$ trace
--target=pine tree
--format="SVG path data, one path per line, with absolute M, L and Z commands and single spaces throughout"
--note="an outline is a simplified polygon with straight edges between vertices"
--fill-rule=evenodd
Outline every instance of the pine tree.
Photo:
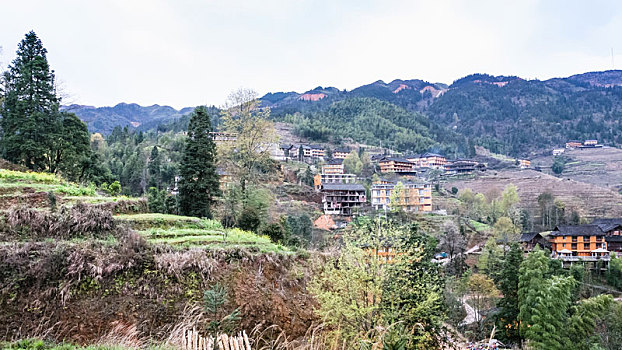
M 3 157 L 10 161 L 24 165 L 33 170 L 46 170 L 46 156 L 49 157 L 61 133 L 62 124 L 59 112 L 59 99 L 55 96 L 54 75 L 50 68 L 46 57 L 47 51 L 43 46 L 41 41 L 33 31 L 30 31 L 18 46 L 17 57 L 3 75 L 4 91 L 4 99 L 0 113 L 2 117 L 0 124 L 3 132 L 3 136 L 0 144 Z
M 215 161 L 216 147 L 209 134 L 212 130 L 210 117 L 205 106 L 196 108 L 192 114 L 188 128 L 188 133 L 180 168 L 181 178 L 179 184 L 180 210 L 183 215 L 202 217 L 211 217 L 211 207 L 215 200 L 215 197 L 220 195 L 219 182 L 219 177 L 216 171 Z
M 150 155 L 148 168 L 149 182 L 148 188 L 154 187 L 160 190 L 161 184 L 161 160 L 159 154 L 158 147 L 154 145 Z
M 18 46 L 17 57 L 3 75 L 4 94 L 0 108 L 0 128 L 2 132 L 0 142 L 0 155 L 8 160 L 38 171 L 44 170 L 54 173 L 61 173 L 65 178 L 75 181 L 94 181 L 99 182 L 108 177 L 109 172 L 97 162 L 97 158 L 90 148 L 90 140 L 87 127 L 78 117 L 71 113 L 59 111 L 60 100 L 56 95 L 53 70 L 51 71 L 46 58 L 47 51 L 35 33 L 30 31 Z

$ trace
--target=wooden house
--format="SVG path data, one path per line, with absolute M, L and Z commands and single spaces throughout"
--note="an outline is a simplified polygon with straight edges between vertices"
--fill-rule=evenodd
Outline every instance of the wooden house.
M 338 148 L 334 150 L 332 155 L 334 159 L 344 159 L 349 155 L 350 151 L 349 149 L 343 148 Z
M 343 163 L 343 159 L 334 159 L 321 166 L 323 167 L 321 169 L 322 174 L 344 174 L 345 172 L 344 164 Z
M 410 173 L 414 172 L 414 164 L 403 158 L 391 157 L 384 157 L 378 161 L 381 173 L 391 173 L 410 172 Z
M 552 250 L 553 254 L 562 258 L 574 257 L 585 258 L 593 258 L 608 257 L 607 244 L 605 238 L 606 234 L 597 224 L 591 224 L 587 225 L 561 225 L 556 227 L 548 236 L 552 246 Z
M 607 250 L 615 252 L 622 253 L 622 218 L 604 218 L 600 219 L 597 219 L 592 222 L 592 224 L 597 225 L 605 234 L 605 240 L 607 243 Z
M 366 190 L 361 184 L 335 184 L 322 184 L 322 190 L 323 198 L 322 200 L 325 214 L 350 216 L 353 215 L 355 208 L 359 208 L 366 204 Z

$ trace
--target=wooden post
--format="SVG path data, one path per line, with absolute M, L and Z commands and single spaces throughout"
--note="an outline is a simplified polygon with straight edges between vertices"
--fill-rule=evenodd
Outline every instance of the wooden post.
M 246 349 L 244 350 L 252 350 L 250 344 L 248 337 L 244 329 L 243 334 L 243 336 Z

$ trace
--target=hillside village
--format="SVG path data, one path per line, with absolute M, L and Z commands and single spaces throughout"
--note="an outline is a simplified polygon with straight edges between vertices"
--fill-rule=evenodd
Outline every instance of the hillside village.
M 622 343 L 622 155 L 617 130 L 586 123 L 585 132 L 552 137 L 535 146 L 518 131 L 505 142 L 507 124 L 464 124 L 472 108 L 488 114 L 488 103 L 452 113 L 454 106 L 470 105 L 460 93 L 489 98 L 529 84 L 573 84 L 576 94 L 590 89 L 575 76 L 560 81 L 528 81 L 518 78 L 477 74 L 456 80 L 451 86 L 415 80 L 372 83 L 350 91 L 319 87 L 307 93 L 277 93 L 260 96 L 250 89 L 233 90 L 222 108 L 200 106 L 179 111 L 156 107 L 148 109 L 156 116 L 141 125 L 138 105 L 121 105 L 123 118 L 98 120 L 96 108 L 89 108 L 83 120 L 63 105 L 41 41 L 33 30 L 27 33 L 2 81 L 0 117 L 0 347 L 15 350 L 133 349 L 232 350 L 320 350 L 335 349 L 396 350 L 445 349 L 614 350 Z M 596 88 L 612 99 L 617 85 Z M 38 74 L 36 87 L 29 77 L 32 69 Z M 101 133 L 86 125 L 102 125 Z M 158 113 L 175 113 L 173 120 Z M 421 111 L 439 116 L 434 121 Z M 494 108 L 510 109 L 510 102 Z M 473 136 L 486 130 L 488 137 Z

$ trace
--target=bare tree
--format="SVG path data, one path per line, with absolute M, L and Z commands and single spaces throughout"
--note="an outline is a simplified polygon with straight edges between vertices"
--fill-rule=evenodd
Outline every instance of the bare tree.
M 446 251 L 452 260 L 457 254 L 461 254 L 465 251 L 467 242 L 466 239 L 457 226 L 453 221 L 448 220 L 444 222 L 443 227 L 444 234 L 440 237 L 440 248 L 444 251 Z

